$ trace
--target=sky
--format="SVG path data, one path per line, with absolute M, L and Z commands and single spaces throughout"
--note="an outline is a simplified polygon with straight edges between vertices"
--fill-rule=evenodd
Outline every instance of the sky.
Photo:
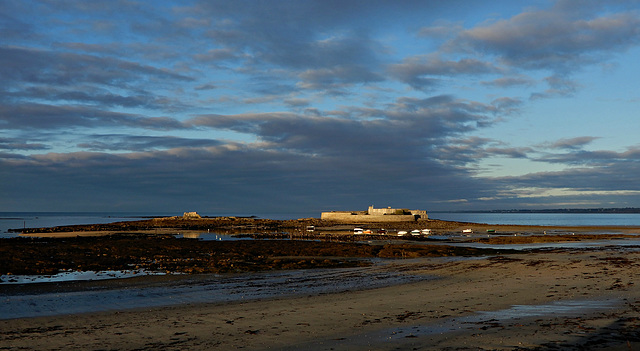
M 267 1 L 0 0 L 0 211 L 197 211 L 201 213 L 267 213 L 317 214 L 329 210 L 365 210 L 369 205 L 432 211 L 559 208 L 640 207 L 640 88 L 640 0 L 528 1 L 271 0 Z

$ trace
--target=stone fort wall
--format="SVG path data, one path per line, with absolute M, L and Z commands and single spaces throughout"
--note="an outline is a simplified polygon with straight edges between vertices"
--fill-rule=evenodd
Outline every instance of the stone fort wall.
M 392 209 L 393 208 L 375 209 L 371 205 L 367 211 L 341 211 L 321 212 L 321 219 L 345 222 L 361 223 L 366 222 L 404 222 L 422 220 L 428 220 L 427 212 L 422 210 Z
M 413 215 L 386 215 L 374 216 L 366 214 L 360 214 L 352 215 L 351 212 L 323 212 L 321 215 L 321 219 L 326 220 L 330 220 L 344 222 L 362 223 L 367 222 L 393 222 L 416 221 L 416 217 Z M 423 220 L 423 218 L 418 218 L 418 220 Z

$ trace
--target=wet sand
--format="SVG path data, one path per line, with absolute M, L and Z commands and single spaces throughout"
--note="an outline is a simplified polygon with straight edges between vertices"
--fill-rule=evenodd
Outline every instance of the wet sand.
M 640 348 L 640 289 L 635 285 L 640 257 L 639 249 L 556 250 L 444 262 L 440 257 L 396 261 L 395 271 L 432 276 L 438 278 L 365 290 L 223 303 L 187 304 L 163 307 L 57 316 L 0 320 L 0 349 L 14 350 L 23 349 L 51 350 L 74 349 L 101 350 L 109 349 L 128 350 L 227 350 L 232 349 L 255 350 L 582 350 L 634 350 Z

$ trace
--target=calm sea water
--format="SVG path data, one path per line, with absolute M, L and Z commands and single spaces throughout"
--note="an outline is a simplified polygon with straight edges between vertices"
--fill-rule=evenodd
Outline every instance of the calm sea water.
M 433 213 L 429 214 L 429 218 L 436 219 L 467 222 L 494 224 L 538 225 L 545 226 L 640 226 L 640 214 L 621 214 L 591 213 L 587 214 L 573 213 L 468 213 L 449 212 L 445 213 Z
M 65 225 L 86 224 L 97 224 L 131 220 L 139 220 L 147 214 L 139 213 L 111 213 L 81 212 L 77 213 L 71 212 L 0 212 L 0 237 L 13 237 L 17 235 L 16 233 L 8 233 L 8 229 L 33 228 L 48 227 Z

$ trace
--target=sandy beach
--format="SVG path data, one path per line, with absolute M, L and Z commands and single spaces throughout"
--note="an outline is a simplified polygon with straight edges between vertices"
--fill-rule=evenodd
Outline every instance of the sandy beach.
M 559 350 L 634 350 L 640 348 L 640 289 L 635 285 L 640 257 L 637 249 L 557 250 L 450 261 L 434 258 L 395 260 L 387 269 L 432 277 L 421 281 L 366 290 L 225 303 L 204 303 L 142 309 L 16 319 L 0 320 L 0 350 L 63 350 L 72 349 L 95 350 L 227 350 L 232 349 L 255 350 Z

